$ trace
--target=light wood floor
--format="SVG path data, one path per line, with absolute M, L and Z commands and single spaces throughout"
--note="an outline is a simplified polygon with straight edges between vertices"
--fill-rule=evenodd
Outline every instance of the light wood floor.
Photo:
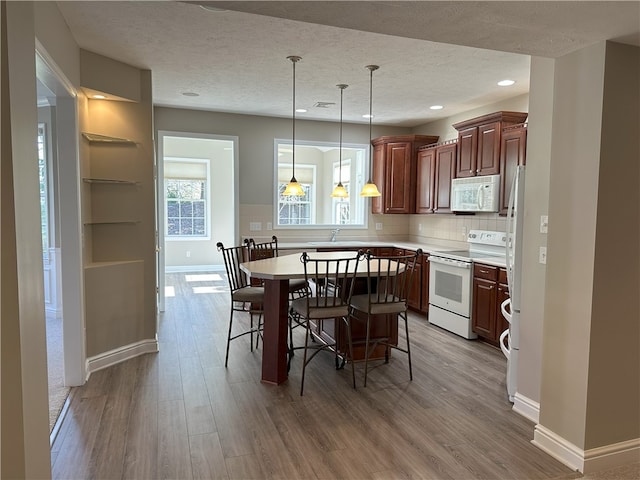
M 157 479 L 224 478 L 236 479 L 259 478 L 300 479 L 332 478 L 519 479 L 571 479 L 581 477 L 532 445 L 533 424 L 512 411 L 505 391 L 505 360 L 500 351 L 477 341 L 467 341 L 428 324 L 424 318 L 412 314 L 410 328 L 412 338 L 414 381 L 409 382 L 405 355 L 395 354 L 390 363 L 370 370 L 368 388 L 362 388 L 362 368 L 357 364 L 358 390 L 352 390 L 349 367 L 336 372 L 331 354 L 317 356 L 307 369 L 304 398 L 299 396 L 301 352 L 294 359 L 288 382 L 278 387 L 260 383 L 261 350 L 250 352 L 247 337 L 232 342 L 228 370 L 223 367 L 229 300 L 225 278 L 186 282 L 184 273 L 167 275 L 167 285 L 175 287 L 175 296 L 167 298 L 166 311 L 159 320 L 160 353 L 143 356 L 93 374 L 85 386 L 73 389 L 71 406 L 52 449 L 53 477 L 59 479 L 112 478 Z M 303 344 L 302 330 L 298 328 L 297 344 Z

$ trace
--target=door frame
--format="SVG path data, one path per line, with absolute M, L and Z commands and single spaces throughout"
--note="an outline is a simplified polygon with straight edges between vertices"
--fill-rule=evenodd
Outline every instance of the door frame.
M 58 205 L 54 221 L 60 234 L 60 290 L 63 312 L 62 327 L 63 335 L 64 386 L 78 386 L 86 383 L 86 359 L 83 266 L 82 229 L 80 202 L 80 185 L 81 181 L 79 168 L 78 95 L 77 90 L 56 64 L 41 43 L 36 38 L 36 75 L 56 96 L 56 116 L 57 120 L 56 143 L 58 161 L 56 168 L 50 173 L 55 176 L 58 193 Z
M 164 137 L 176 137 L 200 139 L 223 140 L 233 142 L 232 174 L 233 178 L 228 180 L 233 184 L 232 206 L 233 212 L 233 232 L 234 244 L 239 244 L 239 167 L 238 146 L 239 140 L 237 136 L 163 130 L 157 130 L 156 185 L 156 213 L 157 263 L 158 267 L 157 284 L 157 303 L 159 312 L 165 312 L 165 270 L 166 266 L 165 216 L 164 171 Z

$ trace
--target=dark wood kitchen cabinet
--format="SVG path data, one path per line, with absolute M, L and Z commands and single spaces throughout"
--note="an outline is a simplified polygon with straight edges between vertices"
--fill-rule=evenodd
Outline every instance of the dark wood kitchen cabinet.
M 435 143 L 439 140 L 437 136 L 420 135 L 405 135 L 401 136 L 383 136 L 372 140 L 373 152 L 373 179 L 381 193 L 381 197 L 372 201 L 372 213 L 397 214 L 406 214 L 415 213 L 415 208 L 417 157 L 418 148 L 424 145 Z
M 513 179 L 517 166 L 526 165 L 526 152 L 527 130 L 526 124 L 518 124 L 502 129 L 502 135 L 500 153 L 500 164 L 501 178 L 499 212 L 500 215 L 507 215 L 508 205 Z
M 502 302 L 509 297 L 506 282 L 506 269 L 474 262 L 472 312 L 472 330 L 485 341 L 494 345 L 498 345 L 499 336 L 505 328 L 506 320 L 503 319 L 500 308 Z
M 529 114 L 522 112 L 514 112 L 500 111 L 454 124 L 453 126 L 458 132 L 458 147 L 455 178 L 500 174 L 500 152 L 503 127 L 523 123 Z
M 417 163 L 416 208 L 415 213 L 451 213 L 450 207 L 451 193 L 451 181 L 454 177 L 457 153 L 457 140 L 444 143 L 421 147 L 418 152 Z

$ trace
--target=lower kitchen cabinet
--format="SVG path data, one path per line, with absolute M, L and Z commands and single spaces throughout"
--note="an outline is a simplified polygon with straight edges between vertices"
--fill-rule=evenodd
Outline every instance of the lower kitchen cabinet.
M 509 297 L 506 281 L 506 269 L 494 266 L 474 263 L 472 314 L 472 330 L 481 338 L 494 345 L 498 345 L 499 337 L 502 331 L 504 331 L 506 322 L 503 318 L 500 308 L 502 301 Z

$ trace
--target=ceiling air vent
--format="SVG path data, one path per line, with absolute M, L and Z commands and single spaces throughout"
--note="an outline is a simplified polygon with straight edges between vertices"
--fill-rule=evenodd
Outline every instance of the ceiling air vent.
M 321 108 L 329 108 L 332 106 L 336 105 L 335 102 L 316 102 L 314 105 L 314 107 Z

